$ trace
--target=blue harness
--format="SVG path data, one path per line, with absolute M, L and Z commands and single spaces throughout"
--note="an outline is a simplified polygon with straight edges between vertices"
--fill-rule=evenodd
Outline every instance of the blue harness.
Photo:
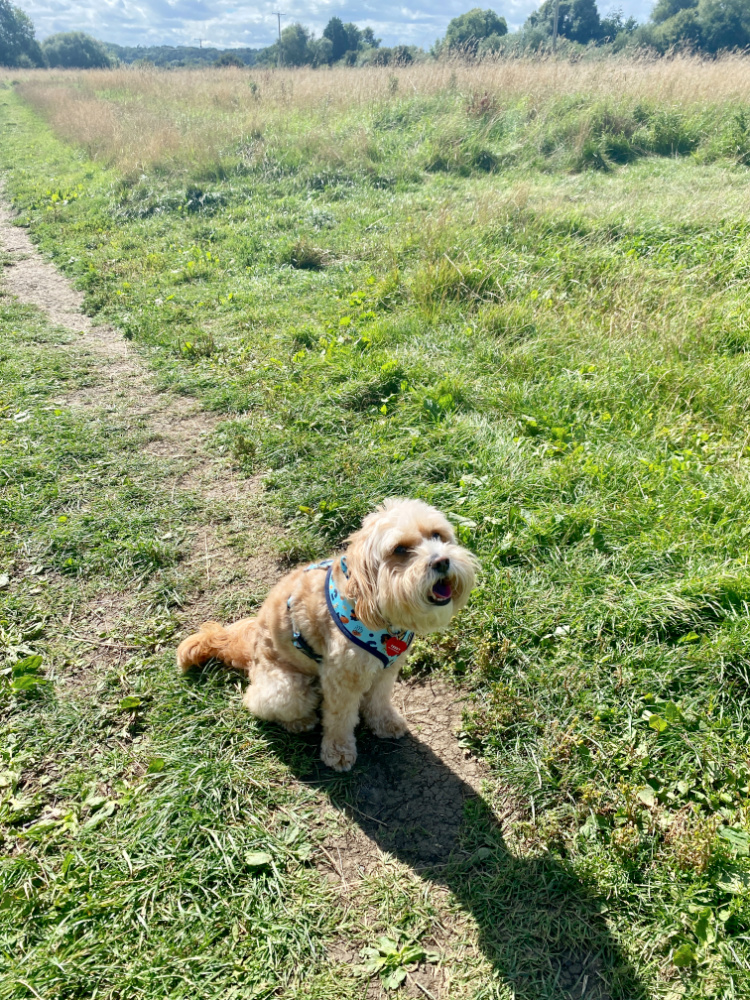
M 388 667 L 409 648 L 414 638 L 413 632 L 403 630 L 397 631 L 387 629 L 371 631 L 356 616 L 354 605 L 342 596 L 333 578 L 334 560 L 329 559 L 305 567 L 305 572 L 315 569 L 327 569 L 325 584 L 326 600 L 329 612 L 338 629 L 354 644 L 375 656 L 381 663 L 384 668 Z M 318 663 L 322 662 L 323 657 L 313 649 L 301 633 L 295 627 L 292 614 L 292 639 L 294 646 L 311 659 Z M 347 579 L 349 574 L 344 557 L 341 556 L 339 566 Z M 291 596 L 287 602 L 288 610 L 292 610 L 293 600 Z

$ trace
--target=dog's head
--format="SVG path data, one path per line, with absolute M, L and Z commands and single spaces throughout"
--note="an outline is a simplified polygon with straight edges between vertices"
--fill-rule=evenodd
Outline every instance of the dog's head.
M 422 501 L 391 499 L 365 518 L 362 527 L 349 538 L 346 560 L 350 576 L 347 586 L 348 597 L 355 602 L 357 617 L 370 628 L 393 627 L 427 634 L 445 629 L 456 612 L 465 605 L 474 584 L 477 563 L 473 555 L 457 544 L 452 526 L 440 512 Z

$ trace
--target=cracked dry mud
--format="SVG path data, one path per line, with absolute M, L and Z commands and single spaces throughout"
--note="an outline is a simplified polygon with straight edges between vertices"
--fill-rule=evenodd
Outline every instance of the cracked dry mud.
M 194 527 L 192 548 L 182 566 L 202 565 L 206 583 L 181 615 L 188 627 L 217 615 L 216 606 L 232 587 L 265 591 L 279 575 L 278 561 L 265 541 L 252 556 L 237 560 L 226 540 L 233 527 L 269 536 L 268 525 L 259 526 L 246 499 L 258 491 L 259 479 L 241 479 L 210 453 L 209 438 L 217 419 L 202 411 L 195 401 L 154 389 L 150 374 L 117 329 L 96 324 L 81 311 L 83 296 L 36 250 L 25 229 L 14 226 L 0 190 L 0 249 L 10 257 L 0 274 L 1 285 L 22 302 L 43 310 L 51 323 L 78 334 L 76 341 L 63 349 L 85 351 L 96 357 L 97 382 L 67 395 L 65 402 L 95 420 L 106 418 L 126 426 L 136 422 L 149 432 L 145 451 L 166 470 L 163 489 L 191 490 L 222 513 L 215 521 Z M 441 680 L 399 683 L 394 699 L 409 722 L 410 732 L 401 741 L 377 739 L 365 730 L 359 730 L 359 761 L 350 776 L 335 776 L 318 761 L 319 732 L 303 736 L 315 764 L 299 783 L 327 792 L 320 804 L 321 818 L 331 804 L 347 819 L 344 830 L 324 840 L 325 869 L 340 885 L 341 899 L 356 898 L 357 886 L 394 856 L 415 872 L 433 879 L 435 893 L 451 891 L 436 875 L 461 853 L 461 834 L 468 802 L 479 798 L 482 782 L 490 778 L 486 768 L 460 745 L 457 735 L 465 696 Z M 86 644 L 85 669 L 92 674 L 127 654 L 127 641 L 101 642 L 94 638 L 103 626 L 110 635 L 126 634 L 128 616 L 140 599 L 135 592 L 124 600 L 105 593 L 69 610 L 68 623 L 72 637 Z M 451 996 L 450 970 L 429 964 L 412 971 L 405 986 L 409 995 L 442 999 Z M 579 955 L 564 956 L 560 966 L 560 996 L 608 1000 L 601 987 L 587 988 L 589 977 Z M 360 962 L 358 949 L 342 940 L 331 951 L 332 960 L 348 965 Z M 513 802 L 500 797 L 494 818 L 501 831 L 515 812 Z M 422 942 L 428 947 L 445 947 L 451 936 L 445 929 L 444 939 Z M 368 997 L 385 996 L 377 980 L 370 982 Z M 593 983 L 598 979 L 594 965 L 587 965 Z

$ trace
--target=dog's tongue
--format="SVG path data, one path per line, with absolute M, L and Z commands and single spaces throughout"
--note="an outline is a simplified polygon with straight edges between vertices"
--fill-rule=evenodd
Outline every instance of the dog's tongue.
M 452 589 L 450 584 L 447 580 L 442 580 L 435 584 L 433 588 L 433 595 L 439 600 L 447 600 L 451 598 L 452 594 Z

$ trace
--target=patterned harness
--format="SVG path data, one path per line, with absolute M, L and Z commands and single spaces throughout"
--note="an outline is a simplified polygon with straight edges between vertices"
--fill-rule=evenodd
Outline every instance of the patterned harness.
M 341 594 L 333 578 L 334 560 L 329 559 L 306 566 L 304 572 L 319 569 L 327 569 L 325 584 L 325 592 L 328 609 L 335 624 L 348 640 L 377 658 L 384 668 L 388 667 L 409 648 L 414 638 L 414 632 L 392 629 L 370 630 L 357 618 L 354 605 Z M 292 624 L 292 642 L 304 655 L 318 663 L 322 662 L 323 656 L 315 651 L 295 625 L 293 611 L 293 597 L 290 596 L 287 602 Z M 340 568 L 347 580 L 349 576 L 345 558 L 341 557 L 339 563 Z

